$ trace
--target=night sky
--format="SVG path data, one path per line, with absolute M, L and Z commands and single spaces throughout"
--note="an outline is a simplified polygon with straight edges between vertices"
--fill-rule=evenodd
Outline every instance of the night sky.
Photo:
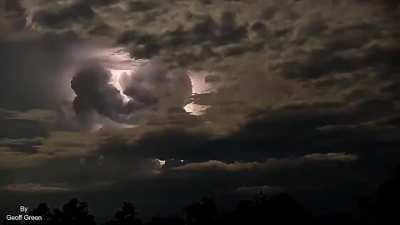
M 98 218 L 107 217 L 124 201 L 133 201 L 143 215 L 171 213 L 204 196 L 213 195 L 223 207 L 229 207 L 234 200 L 248 197 L 261 191 L 265 193 L 289 192 L 304 205 L 320 212 L 353 207 L 352 199 L 370 193 L 389 176 L 394 167 L 400 162 L 400 22 L 400 2 L 394 0 L 120 0 L 0 0 L 0 209 L 12 210 L 21 203 L 34 206 L 43 201 L 56 207 L 75 196 L 88 202 L 91 210 Z

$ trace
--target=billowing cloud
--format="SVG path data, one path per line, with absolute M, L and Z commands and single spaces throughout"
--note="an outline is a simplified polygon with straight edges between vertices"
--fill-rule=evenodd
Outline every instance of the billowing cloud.
M 71 82 L 71 87 L 77 96 L 73 102 L 74 106 L 75 112 L 83 117 L 90 118 L 94 112 L 120 123 L 134 123 L 137 116 L 136 113 L 140 111 L 183 111 L 183 107 L 187 104 L 192 93 L 192 88 L 190 78 L 186 73 L 177 71 L 168 71 L 160 65 L 153 63 L 148 63 L 129 73 L 118 74 L 118 76 L 100 65 L 96 65 L 86 66 L 75 75 Z
M 154 64 L 149 64 L 140 69 L 127 77 L 126 85 L 124 89 L 124 93 L 134 99 L 146 105 L 156 104 L 167 109 L 168 110 L 176 108 L 182 108 L 188 101 L 192 93 L 192 85 L 189 76 L 183 71 L 168 71 L 160 65 Z
M 79 114 L 89 113 L 93 110 L 97 111 L 104 116 L 108 116 L 112 118 L 118 118 L 118 114 L 122 114 L 124 107 L 123 101 L 122 97 L 117 89 L 111 84 L 110 85 L 111 74 L 110 72 L 98 65 L 93 65 L 82 70 L 78 72 L 71 82 L 71 88 L 73 89 L 77 96 L 74 100 L 74 107 L 75 111 Z

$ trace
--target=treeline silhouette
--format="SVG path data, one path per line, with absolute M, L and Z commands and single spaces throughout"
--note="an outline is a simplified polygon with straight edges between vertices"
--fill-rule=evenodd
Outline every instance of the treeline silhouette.
M 271 196 L 267 196 L 261 193 L 256 195 L 252 200 L 245 200 L 239 201 L 235 209 L 230 211 L 222 211 L 218 209 L 213 199 L 209 197 L 205 197 L 200 201 L 185 207 L 179 215 L 164 217 L 156 216 L 147 222 L 143 222 L 138 216 L 136 208 L 130 203 L 124 202 L 121 208 L 115 213 L 114 217 L 101 225 L 223 225 L 227 224 L 232 225 L 284 224 L 296 224 L 327 225 L 334 224 L 343 225 L 347 224 L 364 225 L 400 224 L 400 207 L 398 206 L 400 202 L 400 166 L 393 177 L 380 186 L 376 192 L 370 197 L 365 197 L 359 200 L 358 208 L 351 211 L 322 216 L 315 216 L 288 194 L 283 193 Z M 94 216 L 90 215 L 87 204 L 76 199 L 72 199 L 60 209 L 51 210 L 45 203 L 39 204 L 38 207 L 31 211 L 29 215 L 41 216 L 44 220 L 40 222 L 26 222 L 4 221 L 4 225 L 13 224 L 69 225 L 96 225 Z

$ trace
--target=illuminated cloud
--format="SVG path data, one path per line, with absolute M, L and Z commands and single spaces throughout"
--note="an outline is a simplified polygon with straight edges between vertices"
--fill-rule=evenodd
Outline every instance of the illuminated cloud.
M 298 167 L 308 163 L 317 162 L 329 161 L 336 162 L 354 162 L 359 158 L 355 155 L 348 154 L 342 153 L 334 153 L 322 154 L 314 153 L 312 154 L 306 155 L 300 158 L 286 159 L 270 159 L 265 161 L 257 162 L 239 162 L 227 163 L 215 160 L 211 160 L 206 162 L 202 162 L 190 163 L 180 166 L 173 168 L 173 170 L 180 171 L 191 171 L 195 172 L 210 171 L 216 171 L 237 172 L 235 173 L 246 171 L 264 171 L 273 170 L 281 168 L 292 167 Z
M 67 192 L 72 191 L 71 189 L 63 186 L 49 185 L 45 185 L 34 183 L 26 183 L 22 184 L 12 184 L 5 186 L 1 188 L 3 191 L 10 192 L 16 192 L 35 193 L 42 193 Z

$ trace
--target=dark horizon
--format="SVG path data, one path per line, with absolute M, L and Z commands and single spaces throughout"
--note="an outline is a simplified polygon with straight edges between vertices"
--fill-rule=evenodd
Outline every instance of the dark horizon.
M 295 223 L 316 225 L 341 224 L 369 224 L 373 225 L 397 222 L 397 205 L 400 199 L 398 191 L 400 187 L 400 166 L 398 166 L 390 178 L 383 183 L 371 194 L 357 197 L 352 208 L 321 213 L 311 210 L 303 205 L 289 194 L 284 192 L 268 195 L 261 192 L 236 202 L 233 207 L 225 208 L 218 204 L 214 196 L 207 196 L 188 205 L 176 212 L 164 215 L 158 213 L 145 219 L 141 214 L 140 209 L 130 202 L 124 201 L 119 208 L 113 211 L 113 215 L 106 219 L 93 216 L 90 205 L 77 198 L 73 198 L 58 208 L 50 209 L 47 203 L 41 203 L 22 214 L 7 214 L 4 221 L 5 225 L 31 224 L 54 225 L 94 225 L 98 224 L 111 225 L 194 225 L 208 224 L 212 225 L 235 224 L 258 224 L 262 223 L 281 224 L 291 224 Z M 26 223 L 21 223 L 23 217 Z

